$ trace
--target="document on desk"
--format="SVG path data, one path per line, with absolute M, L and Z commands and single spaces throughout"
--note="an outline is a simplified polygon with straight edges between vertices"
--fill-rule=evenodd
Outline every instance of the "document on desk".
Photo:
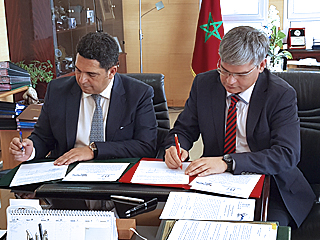
M 131 163 L 80 163 L 62 180 L 65 181 L 117 181 L 128 166 Z
M 238 197 L 244 198 L 248 198 L 262 175 L 258 174 L 246 175 L 234 175 L 230 173 L 222 173 L 220 174 L 215 174 L 203 177 L 196 177 L 190 184 L 192 189 L 221 194 Z
M 174 225 L 172 230 L 169 236 L 168 240 L 187 240 L 191 239 L 204 240 L 210 239 L 211 240 L 239 239 L 252 240 L 276 240 L 277 236 L 277 225 L 274 223 L 264 223 L 260 224 L 256 223 L 245 223 L 223 222 L 204 221 L 182 220 L 178 220 Z
M 223 197 L 209 195 L 197 193 L 187 192 L 171 192 L 168 198 L 164 208 L 160 217 L 160 219 L 182 219 L 205 220 L 213 220 L 236 221 L 253 221 L 254 217 L 255 199 L 243 199 Z
M 7 240 L 20 240 L 27 239 L 27 231 L 34 239 L 37 233 L 39 237 L 39 224 L 41 224 L 41 228 L 46 231 L 50 240 L 61 240 L 65 239 L 70 240 L 90 240 L 94 239 L 105 240 L 114 240 L 118 239 L 116 224 L 116 219 L 113 212 L 103 211 L 67 210 L 40 210 L 42 211 L 19 208 L 17 209 L 11 209 L 7 210 L 7 221 L 8 225 L 7 230 Z
M 182 163 L 182 169 L 178 168 L 179 169 L 169 169 L 163 161 L 140 161 L 139 165 L 134 174 L 131 180 L 132 183 L 156 184 L 189 184 L 189 176 L 185 174 L 185 170 L 190 163 Z
M 57 166 L 54 165 L 53 162 L 43 162 L 43 163 L 21 164 L 14 177 L 11 182 L 10 187 L 24 185 L 29 184 L 54 180 L 60 179 L 64 178 L 68 167 L 67 165 Z

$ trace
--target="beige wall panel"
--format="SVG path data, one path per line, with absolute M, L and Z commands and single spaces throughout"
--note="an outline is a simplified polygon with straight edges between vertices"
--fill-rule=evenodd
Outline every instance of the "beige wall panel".
M 159 11 L 154 10 L 146 15 L 142 19 L 142 26 L 143 38 L 142 42 L 143 56 L 143 70 L 145 73 L 152 72 L 165 74 L 165 86 L 168 102 L 170 106 L 183 106 L 188 96 L 190 88 L 193 78 L 190 71 L 190 66 L 194 44 L 198 13 L 199 4 L 198 0 L 163 0 L 165 8 Z M 124 30 L 125 46 L 125 50 L 127 54 L 127 72 L 140 72 L 139 21 L 139 1 L 123 0 Z M 155 6 L 156 1 L 152 0 L 142 0 L 142 14 Z
M 4 4 L 4 0 L 0 0 L 0 44 L 0 61 L 5 61 L 10 60 L 9 54 L 8 43 L 7 35 L 6 20 Z

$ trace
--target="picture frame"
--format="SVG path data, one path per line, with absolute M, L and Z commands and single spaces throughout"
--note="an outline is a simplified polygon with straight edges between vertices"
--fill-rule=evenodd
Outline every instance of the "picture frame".
M 305 28 L 289 28 L 288 35 L 287 44 L 288 42 L 288 48 L 291 49 L 306 49 L 305 31 Z

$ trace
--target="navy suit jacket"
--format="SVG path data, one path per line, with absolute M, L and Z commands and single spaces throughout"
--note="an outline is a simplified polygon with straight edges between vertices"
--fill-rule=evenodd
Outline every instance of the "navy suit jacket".
M 313 204 L 315 197 L 310 186 L 297 166 L 300 159 L 300 129 L 296 102 L 297 102 L 295 90 L 283 80 L 265 69 L 259 76 L 254 88 L 249 105 L 246 127 L 246 136 L 250 152 L 231 154 L 236 163 L 234 173 L 250 172 L 262 174 L 272 175 L 275 181 L 284 202 L 288 210 L 299 227 L 308 214 Z M 226 108 L 226 91 L 221 83 L 218 71 L 214 70 L 196 76 L 188 99 L 183 112 L 179 116 L 165 143 L 166 148 L 173 145 L 173 134 L 178 134 L 182 149 L 189 150 L 201 134 L 204 146 L 203 157 L 222 156 L 224 143 Z
M 157 133 L 157 125 L 153 105 L 153 88 L 140 81 L 117 73 L 114 78 L 114 84 L 111 92 L 111 96 L 106 125 L 106 142 L 96 142 L 98 150 L 97 158 L 104 159 L 117 158 L 146 157 L 155 156 Z M 44 104 L 37 123 L 30 137 L 36 150 L 36 158 L 44 158 L 51 151 L 51 158 L 57 158 L 74 147 L 77 132 L 82 130 L 77 128 L 80 103 L 82 92 L 74 76 L 53 80 L 48 85 Z

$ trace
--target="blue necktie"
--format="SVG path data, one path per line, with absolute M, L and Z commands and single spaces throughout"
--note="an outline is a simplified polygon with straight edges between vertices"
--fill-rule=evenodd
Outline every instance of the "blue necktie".
M 91 95 L 95 102 L 96 106 L 92 120 L 92 122 L 90 134 L 90 142 L 102 142 L 104 141 L 104 137 L 103 128 L 104 130 L 103 122 L 102 109 L 100 105 L 101 97 L 101 95 L 97 94 L 93 94 Z

